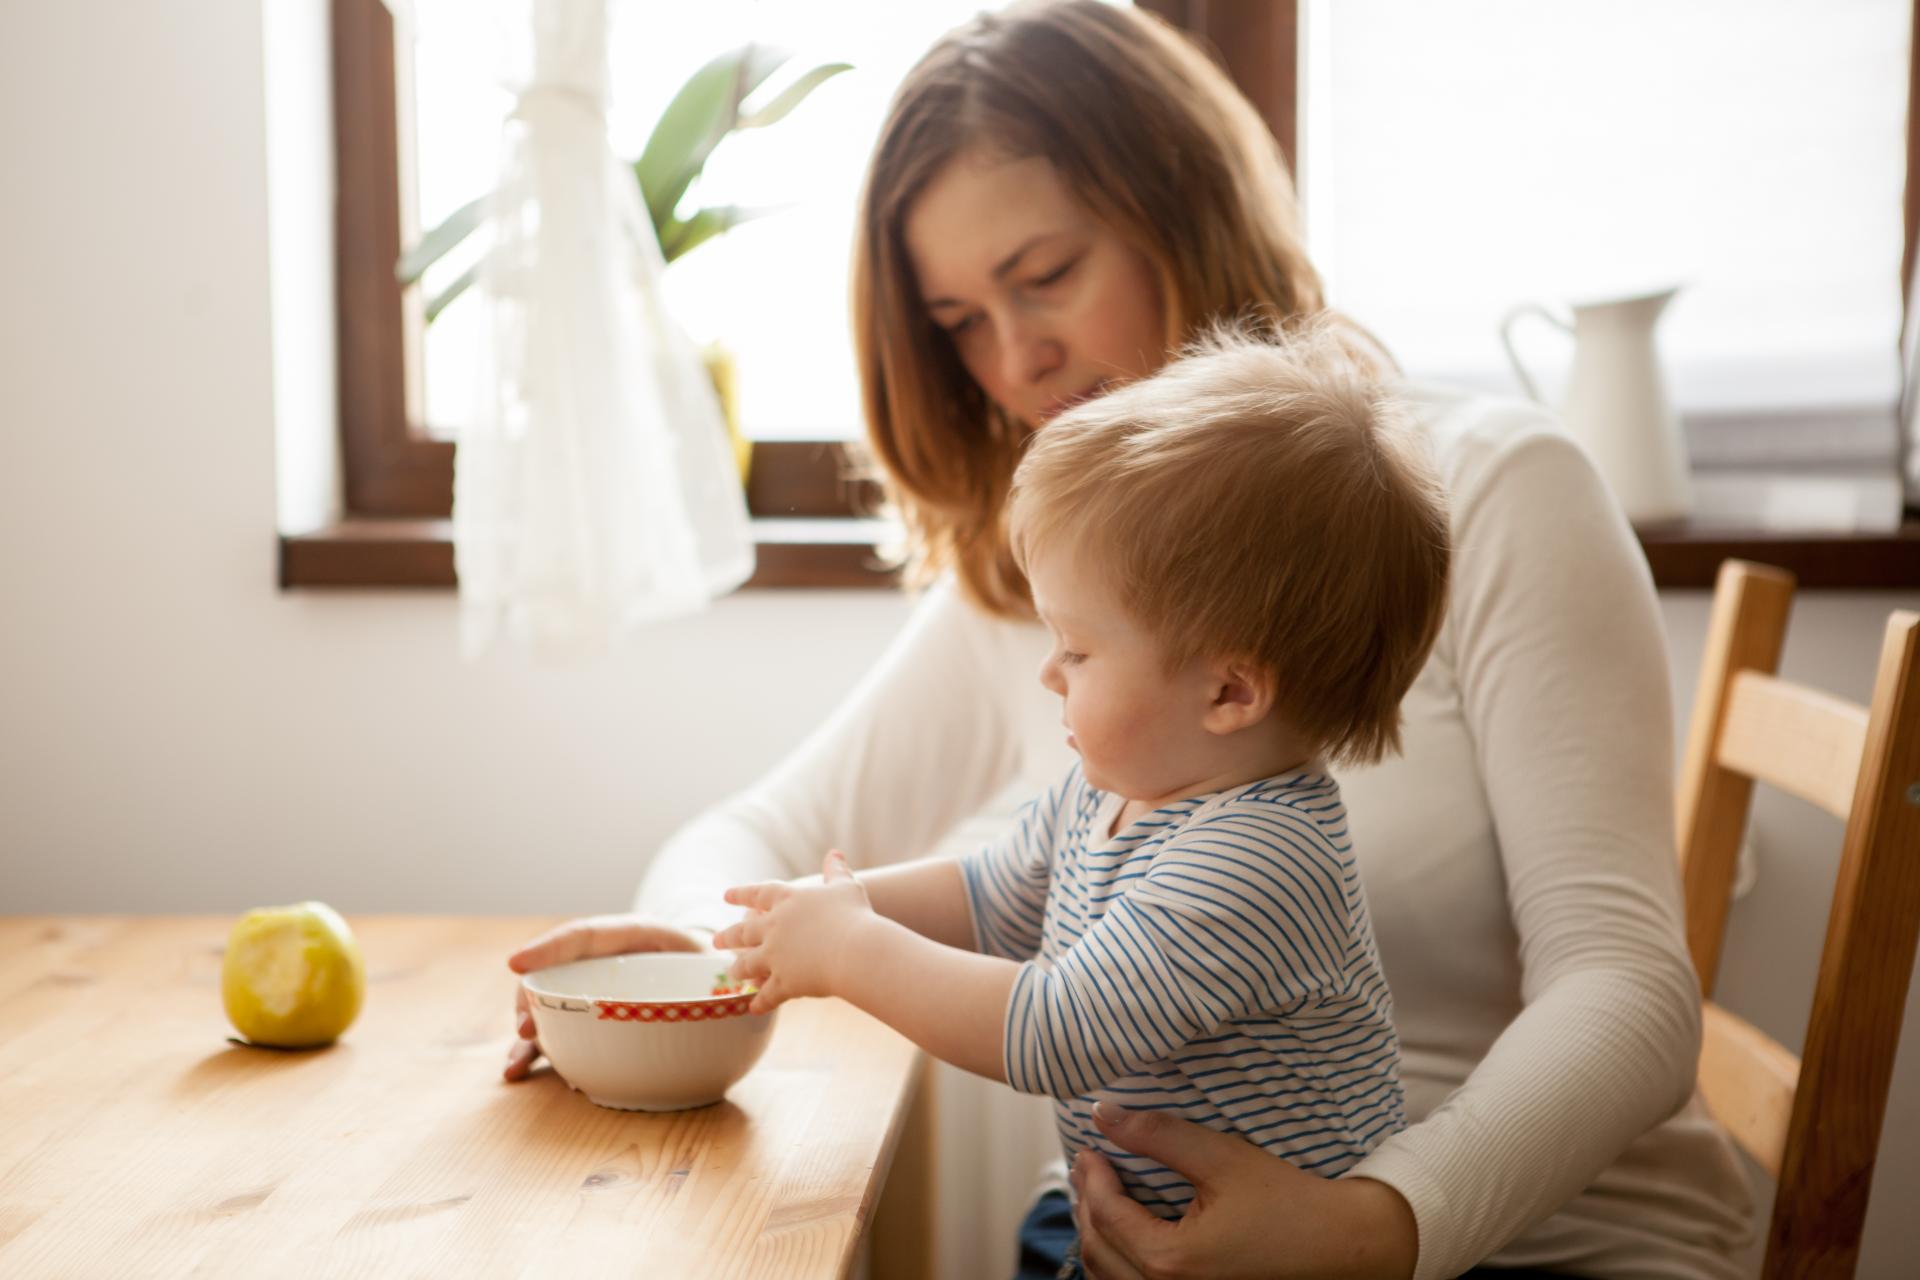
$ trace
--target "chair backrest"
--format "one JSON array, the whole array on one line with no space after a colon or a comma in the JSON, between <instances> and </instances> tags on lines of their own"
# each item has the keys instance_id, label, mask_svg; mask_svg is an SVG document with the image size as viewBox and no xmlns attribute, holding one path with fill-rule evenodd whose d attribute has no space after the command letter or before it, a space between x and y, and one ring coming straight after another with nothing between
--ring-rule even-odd
<instances>
[{"instance_id":1,"label":"chair backrest","mask_svg":"<svg viewBox=\"0 0 1920 1280\"><path fill-rule=\"evenodd\" d=\"M1889 617L1870 707L1865 708L1776 677L1793 589L1792 576L1768 567L1729 560L1720 570L1678 794L1678 838L1685 892L1688 943L1706 999L1699 1084L1708 1106L1741 1146L1778 1180L1763 1275L1770 1278L1853 1275L1920 922L1920 615L1900 610ZM1755 779L1807 800L1842 818L1846 828L1805 1044L1798 1057L1744 1020L1712 1003L1736 864Z\"/></svg>"}]
</instances>

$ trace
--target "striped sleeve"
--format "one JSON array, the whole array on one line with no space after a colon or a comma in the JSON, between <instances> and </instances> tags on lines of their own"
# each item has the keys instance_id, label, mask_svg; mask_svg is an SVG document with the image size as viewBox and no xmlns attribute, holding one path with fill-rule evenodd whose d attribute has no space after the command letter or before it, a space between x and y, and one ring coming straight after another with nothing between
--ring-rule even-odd
<instances>
[{"instance_id":1,"label":"striped sleeve","mask_svg":"<svg viewBox=\"0 0 1920 1280\"><path fill-rule=\"evenodd\" d=\"M959 859L974 924L976 950L981 954L1019 961L1029 960L1040 952L1053 849L1066 818L1070 797L1078 793L1078 767L1022 809L1009 831L978 851Z\"/></svg>"},{"instance_id":2,"label":"striped sleeve","mask_svg":"<svg viewBox=\"0 0 1920 1280\"><path fill-rule=\"evenodd\" d=\"M1021 1091L1063 1098L1085 1095L1174 1054L1179 1047L1233 1020L1264 1011L1284 1015L1346 984L1348 976L1366 957L1354 941L1350 858L1309 820L1277 805L1230 811L1197 820L1157 854L1148 872L1059 958L1050 972L1033 963L1023 966L1010 997L1005 1030L1005 1066L1008 1082Z\"/></svg>"}]
</instances>

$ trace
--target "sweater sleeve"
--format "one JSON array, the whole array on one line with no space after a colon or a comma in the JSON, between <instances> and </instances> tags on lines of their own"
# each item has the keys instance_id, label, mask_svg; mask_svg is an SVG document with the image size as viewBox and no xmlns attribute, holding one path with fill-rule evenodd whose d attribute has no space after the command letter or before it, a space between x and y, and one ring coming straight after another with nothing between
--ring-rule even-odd
<instances>
[{"instance_id":1,"label":"sweater sleeve","mask_svg":"<svg viewBox=\"0 0 1920 1280\"><path fill-rule=\"evenodd\" d=\"M1013 825L997 839L959 861L973 923L975 950L981 954L1019 961L1031 960L1040 951L1053 856L1072 798L1084 794L1078 786L1078 765L1068 775L1022 809Z\"/></svg>"},{"instance_id":2,"label":"sweater sleeve","mask_svg":"<svg viewBox=\"0 0 1920 1280\"><path fill-rule=\"evenodd\" d=\"M636 894L635 909L683 926L721 929L741 914L720 900L725 887L754 881L814 874L829 847L842 848L856 869L924 856L955 823L974 812L1013 777L1020 750L987 652L992 624L945 580L928 591L905 628L873 668L827 720L763 780L684 825L659 849Z\"/></svg>"},{"instance_id":3,"label":"sweater sleeve","mask_svg":"<svg viewBox=\"0 0 1920 1280\"><path fill-rule=\"evenodd\" d=\"M1173 1055L1178 1048L1255 1011L1299 1008L1335 989L1353 961L1355 934L1347 888L1352 862L1309 822L1277 812L1257 816L1229 811L1195 821L1155 854L1150 868L1047 968L1024 964L1010 995L1004 1033L1006 1079L1017 1090L1063 1098L1085 1095ZM1390 1034L1378 1044L1344 1047L1368 1055L1395 1053Z\"/></svg>"},{"instance_id":4,"label":"sweater sleeve","mask_svg":"<svg viewBox=\"0 0 1920 1280\"><path fill-rule=\"evenodd\" d=\"M1698 990L1684 944L1673 834L1670 690L1665 649L1650 575L1626 522L1585 455L1564 437L1538 432L1508 444L1472 493L1456 496L1456 557L1449 623L1461 698L1495 825L1522 967L1522 1009L1461 1086L1422 1122L1390 1137L1348 1173L1392 1184L1411 1204L1420 1231L1416 1280L1452 1276L1471 1267L1579 1193L1637 1137L1681 1107L1692 1092L1700 1035Z\"/></svg>"}]
</instances>

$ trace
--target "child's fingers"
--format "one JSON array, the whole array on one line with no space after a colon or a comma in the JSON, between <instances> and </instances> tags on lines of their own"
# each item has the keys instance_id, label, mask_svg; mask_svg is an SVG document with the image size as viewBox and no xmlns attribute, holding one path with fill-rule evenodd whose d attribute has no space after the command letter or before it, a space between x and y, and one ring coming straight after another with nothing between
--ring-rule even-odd
<instances>
[{"instance_id":1,"label":"child's fingers","mask_svg":"<svg viewBox=\"0 0 1920 1280\"><path fill-rule=\"evenodd\" d=\"M852 878L852 870L844 853L837 849L830 849L823 862L823 879L828 882Z\"/></svg>"},{"instance_id":2,"label":"child's fingers","mask_svg":"<svg viewBox=\"0 0 1920 1280\"><path fill-rule=\"evenodd\" d=\"M727 903L759 910L769 910L791 890L784 882L774 881L734 887L724 893L723 898Z\"/></svg>"},{"instance_id":3,"label":"child's fingers","mask_svg":"<svg viewBox=\"0 0 1920 1280\"><path fill-rule=\"evenodd\" d=\"M718 950L738 950L756 946L764 941L767 917L763 914L746 917L715 934L712 940L713 947Z\"/></svg>"},{"instance_id":4,"label":"child's fingers","mask_svg":"<svg viewBox=\"0 0 1920 1280\"><path fill-rule=\"evenodd\" d=\"M764 959L764 949L755 948L738 952L733 963L728 972L729 979L735 982L752 982L763 987L769 975L769 968Z\"/></svg>"},{"instance_id":5,"label":"child's fingers","mask_svg":"<svg viewBox=\"0 0 1920 1280\"><path fill-rule=\"evenodd\" d=\"M776 976L767 979L760 987L749 1007L749 1014L762 1014L770 1012L786 1001L787 997Z\"/></svg>"}]
</instances>

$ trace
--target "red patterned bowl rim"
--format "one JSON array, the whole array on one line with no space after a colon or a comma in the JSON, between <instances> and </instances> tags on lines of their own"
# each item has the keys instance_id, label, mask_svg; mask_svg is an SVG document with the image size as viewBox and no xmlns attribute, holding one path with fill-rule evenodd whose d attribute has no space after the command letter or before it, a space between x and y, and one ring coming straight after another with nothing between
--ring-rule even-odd
<instances>
[{"instance_id":1,"label":"red patterned bowl rim","mask_svg":"<svg viewBox=\"0 0 1920 1280\"><path fill-rule=\"evenodd\" d=\"M690 999L666 1001L624 1001L586 997L558 997L531 989L528 993L532 1001L547 1009L568 1012L597 1012L597 1020L651 1023L696 1023L748 1015L754 995L753 991Z\"/></svg>"},{"instance_id":2,"label":"red patterned bowl rim","mask_svg":"<svg viewBox=\"0 0 1920 1280\"><path fill-rule=\"evenodd\" d=\"M598 1020L651 1023L676 1023L709 1021L748 1015L753 998L752 992L690 1001L642 1002L595 1000L591 1002L598 1011Z\"/></svg>"}]
</instances>

